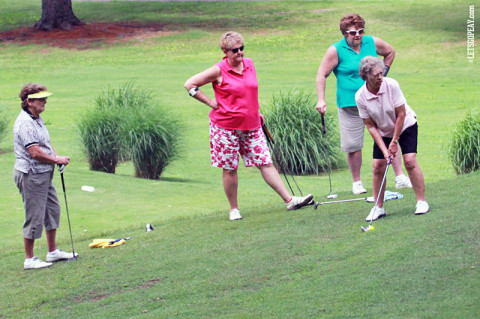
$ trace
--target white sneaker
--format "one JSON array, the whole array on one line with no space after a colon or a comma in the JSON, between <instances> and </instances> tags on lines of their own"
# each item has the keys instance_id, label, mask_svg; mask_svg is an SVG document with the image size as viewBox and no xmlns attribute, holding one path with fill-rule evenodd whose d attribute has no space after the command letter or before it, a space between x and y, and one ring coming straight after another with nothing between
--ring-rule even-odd
<instances>
[{"instance_id":1,"label":"white sneaker","mask_svg":"<svg viewBox=\"0 0 480 319\"><path fill-rule=\"evenodd\" d=\"M353 194L358 195L358 194L367 193L367 191L363 186L362 182L361 181L357 181L352 184L352 190Z\"/></svg>"},{"instance_id":2,"label":"white sneaker","mask_svg":"<svg viewBox=\"0 0 480 319\"><path fill-rule=\"evenodd\" d=\"M406 175L402 174L402 175L397 176L395 180L395 186L397 189L406 188L412 188L412 185L410 180Z\"/></svg>"},{"instance_id":3,"label":"white sneaker","mask_svg":"<svg viewBox=\"0 0 480 319\"><path fill-rule=\"evenodd\" d=\"M25 270L34 269L46 268L51 266L54 264L50 262L45 262L41 260L37 257L32 257L34 258L25 259L24 264L24 268Z\"/></svg>"},{"instance_id":4,"label":"white sneaker","mask_svg":"<svg viewBox=\"0 0 480 319\"><path fill-rule=\"evenodd\" d=\"M237 208L230 210L229 217L230 221L238 220L242 219L242 215L241 217L240 212Z\"/></svg>"},{"instance_id":5,"label":"white sneaker","mask_svg":"<svg viewBox=\"0 0 480 319\"><path fill-rule=\"evenodd\" d=\"M387 216L383 207L381 208L374 206L371 210L369 214L366 218L365 221L367 222L374 221L385 216Z\"/></svg>"},{"instance_id":6,"label":"white sneaker","mask_svg":"<svg viewBox=\"0 0 480 319\"><path fill-rule=\"evenodd\" d=\"M416 208L415 215L420 215L425 214L429 212L429 206L427 202L425 201L418 201L416 205Z\"/></svg>"},{"instance_id":7,"label":"white sneaker","mask_svg":"<svg viewBox=\"0 0 480 319\"><path fill-rule=\"evenodd\" d=\"M78 254L76 252L75 254L66 252L62 251L63 250L56 249L55 251L51 252L48 253L46 259L49 262L55 262L57 261L70 259L79 257L78 256Z\"/></svg>"},{"instance_id":8,"label":"white sneaker","mask_svg":"<svg viewBox=\"0 0 480 319\"><path fill-rule=\"evenodd\" d=\"M300 208L309 204L309 202L313 199L313 195L311 194L306 195L308 196L301 197L293 196L291 200L286 205L287 210L295 210Z\"/></svg>"}]
</instances>

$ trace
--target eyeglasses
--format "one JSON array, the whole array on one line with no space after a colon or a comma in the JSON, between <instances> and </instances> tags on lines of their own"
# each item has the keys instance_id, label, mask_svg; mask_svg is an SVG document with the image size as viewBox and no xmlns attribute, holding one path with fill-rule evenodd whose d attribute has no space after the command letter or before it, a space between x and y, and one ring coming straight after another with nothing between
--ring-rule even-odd
<instances>
[{"instance_id":1,"label":"eyeglasses","mask_svg":"<svg viewBox=\"0 0 480 319\"><path fill-rule=\"evenodd\" d=\"M230 49L230 51L234 53L238 53L238 51L242 51L243 53L244 49L244 46L242 45L241 47L233 49Z\"/></svg>"},{"instance_id":2,"label":"eyeglasses","mask_svg":"<svg viewBox=\"0 0 480 319\"><path fill-rule=\"evenodd\" d=\"M358 30L351 30L344 32L347 34L355 36L358 35L362 35L364 33L364 29L362 28Z\"/></svg>"},{"instance_id":3,"label":"eyeglasses","mask_svg":"<svg viewBox=\"0 0 480 319\"><path fill-rule=\"evenodd\" d=\"M29 98L29 100L33 101L37 100L41 102L46 102L47 100L46 96L45 98Z\"/></svg>"}]
</instances>

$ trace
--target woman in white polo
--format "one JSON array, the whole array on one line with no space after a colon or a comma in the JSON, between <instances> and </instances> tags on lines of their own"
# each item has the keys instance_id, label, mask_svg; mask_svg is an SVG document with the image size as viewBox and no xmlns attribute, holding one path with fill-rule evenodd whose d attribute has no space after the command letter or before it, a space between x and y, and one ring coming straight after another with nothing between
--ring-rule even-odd
<instances>
[{"instance_id":1,"label":"woman in white polo","mask_svg":"<svg viewBox=\"0 0 480 319\"><path fill-rule=\"evenodd\" d=\"M384 189L380 192L380 188L388 160L394 158L399 144L402 151L404 162L417 199L415 215L426 214L429 210L429 206L424 197L425 187L423 175L416 158L417 149L418 129L416 115L407 103L397 81L391 78L383 77L384 69L383 61L375 57L367 56L360 61L360 76L366 82L357 92L355 98L360 115L374 140L373 155L373 178L372 185L375 202L377 197L384 198ZM383 201L379 200L377 208L372 208L365 221L375 220L386 215L383 206Z\"/></svg>"},{"instance_id":2,"label":"woman in white polo","mask_svg":"<svg viewBox=\"0 0 480 319\"><path fill-rule=\"evenodd\" d=\"M33 269L49 267L56 261L73 258L73 253L68 253L58 249L56 245L56 230L59 226L60 214L60 207L56 192L52 182L55 165L68 165L70 160L68 156L57 156L50 142L49 133L40 115L45 109L47 97L52 95L44 86L30 83L24 86L19 95L21 102L22 109L15 122L13 130L14 140L14 149L16 160L13 173L14 180L22 196L25 210L25 220L23 228L24 245L26 256L24 263L24 269ZM34 241L40 237L45 227L48 251L45 262L34 256Z\"/></svg>"}]
</instances>

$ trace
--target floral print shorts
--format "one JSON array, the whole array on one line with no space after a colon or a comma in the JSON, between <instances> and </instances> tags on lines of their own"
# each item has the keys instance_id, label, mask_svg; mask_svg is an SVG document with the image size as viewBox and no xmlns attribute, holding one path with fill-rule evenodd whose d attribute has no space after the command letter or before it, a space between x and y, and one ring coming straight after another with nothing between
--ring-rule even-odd
<instances>
[{"instance_id":1,"label":"floral print shorts","mask_svg":"<svg viewBox=\"0 0 480 319\"><path fill-rule=\"evenodd\" d=\"M271 155L262 130L261 128L250 130L234 130L221 128L210 122L210 137L211 159L211 163L213 167L217 167L229 170L237 170L239 163L239 154L241 155L246 167L267 165L272 163Z\"/></svg>"}]
</instances>

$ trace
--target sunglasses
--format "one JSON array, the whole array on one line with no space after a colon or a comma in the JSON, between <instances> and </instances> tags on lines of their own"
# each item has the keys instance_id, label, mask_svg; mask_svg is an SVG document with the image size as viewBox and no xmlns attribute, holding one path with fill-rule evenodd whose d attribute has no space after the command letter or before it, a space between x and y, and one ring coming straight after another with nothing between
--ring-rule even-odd
<instances>
[{"instance_id":1,"label":"sunglasses","mask_svg":"<svg viewBox=\"0 0 480 319\"><path fill-rule=\"evenodd\" d=\"M233 49L230 49L230 51L234 53L238 53L238 51L242 51L243 53L244 49L244 45L241 46L241 47Z\"/></svg>"},{"instance_id":2,"label":"sunglasses","mask_svg":"<svg viewBox=\"0 0 480 319\"><path fill-rule=\"evenodd\" d=\"M29 98L29 100L33 101L37 100L42 102L46 102L47 100L47 98Z\"/></svg>"},{"instance_id":3,"label":"sunglasses","mask_svg":"<svg viewBox=\"0 0 480 319\"><path fill-rule=\"evenodd\" d=\"M344 33L355 36L358 35L362 35L364 33L364 29L362 28L358 30L353 30L347 31Z\"/></svg>"}]
</instances>

